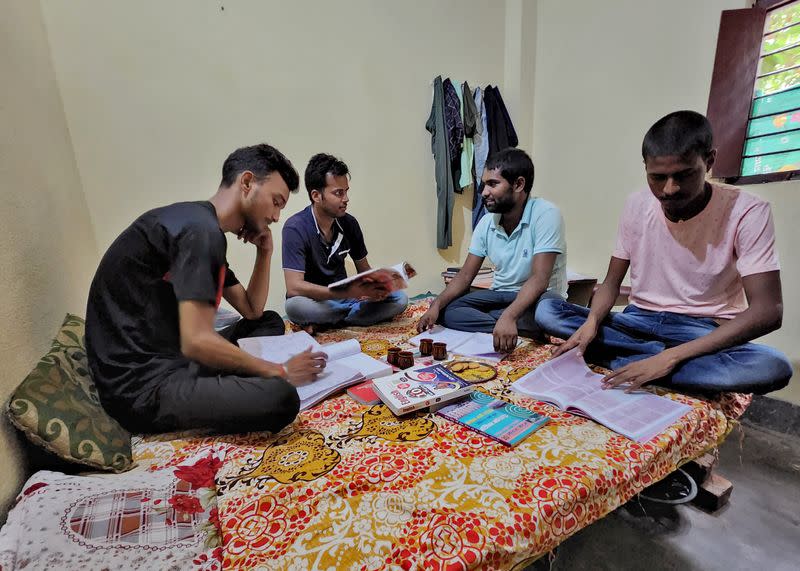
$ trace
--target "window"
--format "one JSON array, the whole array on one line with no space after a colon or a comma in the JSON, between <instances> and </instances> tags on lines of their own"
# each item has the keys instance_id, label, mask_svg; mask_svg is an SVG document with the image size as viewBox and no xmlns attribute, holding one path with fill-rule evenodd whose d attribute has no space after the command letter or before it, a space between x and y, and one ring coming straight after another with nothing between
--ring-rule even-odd
<instances>
[{"instance_id":1,"label":"window","mask_svg":"<svg viewBox=\"0 0 800 571\"><path fill-rule=\"evenodd\" d=\"M760 55L754 89L754 96L747 128L740 175L745 176L800 170L800 0L786 6L775 9L766 14L763 38L761 42Z\"/></svg>"},{"instance_id":2,"label":"window","mask_svg":"<svg viewBox=\"0 0 800 571\"><path fill-rule=\"evenodd\" d=\"M714 128L719 157L712 173L715 177L742 184L800 178L800 0L760 0L750 9L724 11L721 18L714 71L709 99L708 116Z\"/></svg>"}]
</instances>

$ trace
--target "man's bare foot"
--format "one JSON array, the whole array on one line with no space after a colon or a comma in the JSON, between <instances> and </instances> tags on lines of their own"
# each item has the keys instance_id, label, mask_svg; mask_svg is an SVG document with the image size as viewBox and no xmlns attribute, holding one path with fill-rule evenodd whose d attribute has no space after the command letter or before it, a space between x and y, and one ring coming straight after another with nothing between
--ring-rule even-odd
<instances>
[{"instance_id":1,"label":"man's bare foot","mask_svg":"<svg viewBox=\"0 0 800 571\"><path fill-rule=\"evenodd\" d=\"M304 326L301 329L310 335L313 336L317 333L317 330L314 324L309 324Z\"/></svg>"}]
</instances>

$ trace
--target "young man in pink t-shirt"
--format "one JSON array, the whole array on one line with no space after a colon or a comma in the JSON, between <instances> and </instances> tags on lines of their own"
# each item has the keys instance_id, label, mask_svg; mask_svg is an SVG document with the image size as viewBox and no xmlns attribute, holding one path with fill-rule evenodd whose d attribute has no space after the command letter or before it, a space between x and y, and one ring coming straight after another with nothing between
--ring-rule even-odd
<instances>
[{"instance_id":1,"label":"young man in pink t-shirt","mask_svg":"<svg viewBox=\"0 0 800 571\"><path fill-rule=\"evenodd\" d=\"M651 381L678 389L696 392L730 391L764 393L785 387L793 373L787 358L776 349L749 342L782 326L782 293L770 204L737 188L706 182L706 176L716 157L710 124L703 115L690 111L678 111L661 118L645 135L642 150L649 188L630 196L624 208L606 278L593 298L591 310L559 300L542 300L534 318L545 332L568 340L554 351L555 356L576 347L586 360L613 369L603 382L606 388L621 387L631 391ZM610 312L628 269L631 273L631 302L622 313Z\"/></svg>"}]
</instances>

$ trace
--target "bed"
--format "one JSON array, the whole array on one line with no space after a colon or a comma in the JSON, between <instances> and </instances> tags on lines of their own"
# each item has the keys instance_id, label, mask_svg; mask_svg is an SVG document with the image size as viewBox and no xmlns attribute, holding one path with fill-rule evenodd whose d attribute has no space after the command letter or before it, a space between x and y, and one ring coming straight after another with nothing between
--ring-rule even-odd
<instances>
[{"instance_id":1,"label":"bed","mask_svg":"<svg viewBox=\"0 0 800 571\"><path fill-rule=\"evenodd\" d=\"M279 434L254 433L228 436L188 433L133 438L135 468L123 474L71 476L54 472L36 472L25 484L0 535L0 570L57 568L244 569L447 569L520 569L680 466L723 442L749 401L744 395L729 395L715 402L659 391L692 407L692 411L650 442L638 444L597 424L511 392L508 384L547 359L550 347L527 342L499 365L499 377L482 385L487 392L549 416L554 419L513 449L428 412L397 418L382 405L362 406L342 393L305 412ZM378 327L340 330L318 336L321 343L357 337L366 353L381 357L390 345L405 343L431 299L417 300L396 320Z\"/></svg>"}]
</instances>

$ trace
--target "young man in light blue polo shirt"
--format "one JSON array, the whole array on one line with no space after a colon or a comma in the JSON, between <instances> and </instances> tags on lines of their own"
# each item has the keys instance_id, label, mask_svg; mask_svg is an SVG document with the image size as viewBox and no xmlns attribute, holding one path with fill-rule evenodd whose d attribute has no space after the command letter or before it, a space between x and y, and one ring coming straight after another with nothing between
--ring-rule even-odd
<instances>
[{"instance_id":1,"label":"young man in light blue polo shirt","mask_svg":"<svg viewBox=\"0 0 800 571\"><path fill-rule=\"evenodd\" d=\"M483 189L481 196L489 215L484 216L474 230L468 256L460 271L433 303L417 324L420 333L440 323L452 329L493 333L495 350L509 352L516 346L519 329L536 336L541 332L534 322L535 308L540 299L549 298L565 299L567 291L566 266L566 243L563 219L558 207L546 200L530 196L533 183L534 167L530 157L523 150L508 148L497 152L487 162L482 177ZM495 273L491 289L466 293L487 256L494 265Z\"/></svg>"}]
</instances>

